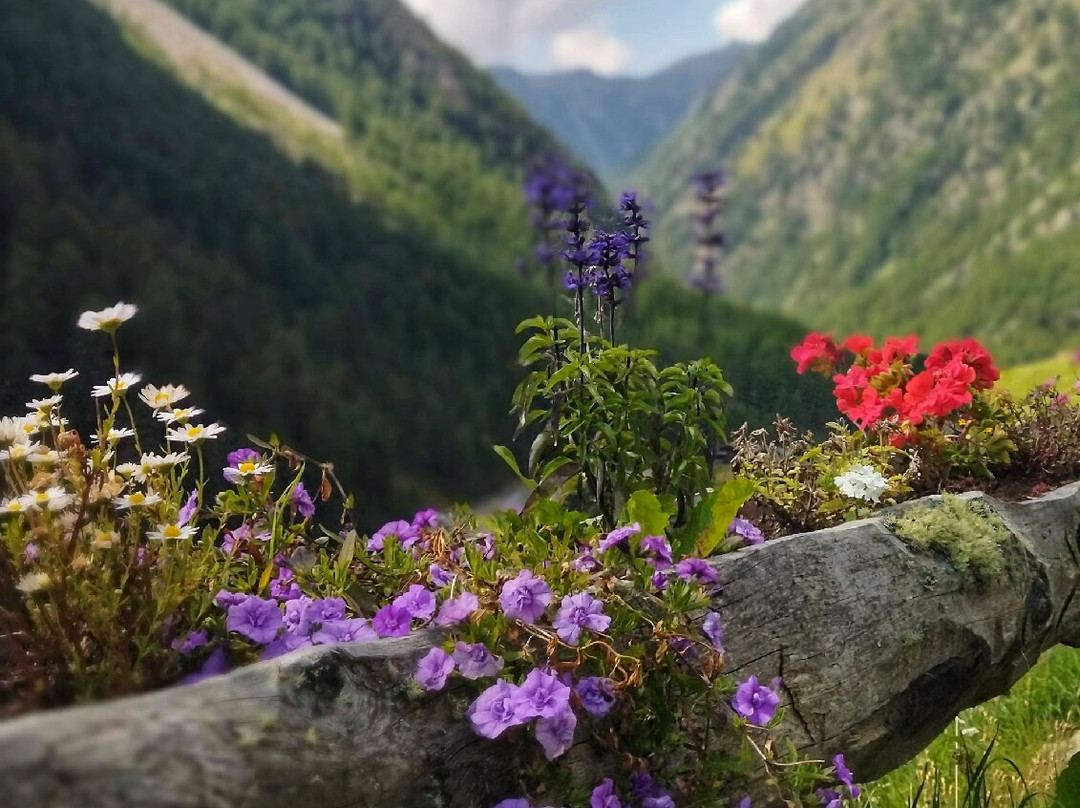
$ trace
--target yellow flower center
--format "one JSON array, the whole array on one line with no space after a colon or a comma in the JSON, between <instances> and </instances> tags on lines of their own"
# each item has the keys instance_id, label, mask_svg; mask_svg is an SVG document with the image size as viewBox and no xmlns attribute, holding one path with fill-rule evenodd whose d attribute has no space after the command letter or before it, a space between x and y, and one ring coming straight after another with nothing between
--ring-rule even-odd
<instances>
[{"instance_id":1,"label":"yellow flower center","mask_svg":"<svg viewBox=\"0 0 1080 808\"><path fill-rule=\"evenodd\" d=\"M132 504L142 504L146 499L145 495L141 492L135 492L129 496L129 502Z\"/></svg>"},{"instance_id":2,"label":"yellow flower center","mask_svg":"<svg viewBox=\"0 0 1080 808\"><path fill-rule=\"evenodd\" d=\"M256 464L250 461L245 461L240 463L238 467L238 471L242 474L250 474L254 472L257 468Z\"/></svg>"},{"instance_id":3,"label":"yellow flower center","mask_svg":"<svg viewBox=\"0 0 1080 808\"><path fill-rule=\"evenodd\" d=\"M154 397L154 401L156 405L160 406L165 405L169 403L169 394L162 392L158 392Z\"/></svg>"},{"instance_id":4,"label":"yellow flower center","mask_svg":"<svg viewBox=\"0 0 1080 808\"><path fill-rule=\"evenodd\" d=\"M5 505L6 510L13 512L18 512L22 511L24 507L22 502L15 500L10 502Z\"/></svg>"},{"instance_id":5,"label":"yellow flower center","mask_svg":"<svg viewBox=\"0 0 1080 808\"><path fill-rule=\"evenodd\" d=\"M179 538L182 534L180 527L176 525L169 525L162 532L163 537L167 539L172 539Z\"/></svg>"},{"instance_id":6,"label":"yellow flower center","mask_svg":"<svg viewBox=\"0 0 1080 808\"><path fill-rule=\"evenodd\" d=\"M203 431L201 427L197 426L193 426L188 428L186 432L188 438L193 439L199 437Z\"/></svg>"},{"instance_id":7,"label":"yellow flower center","mask_svg":"<svg viewBox=\"0 0 1080 808\"><path fill-rule=\"evenodd\" d=\"M34 495L35 501L39 503L47 503L50 498L49 494L46 492L36 492Z\"/></svg>"}]
</instances>

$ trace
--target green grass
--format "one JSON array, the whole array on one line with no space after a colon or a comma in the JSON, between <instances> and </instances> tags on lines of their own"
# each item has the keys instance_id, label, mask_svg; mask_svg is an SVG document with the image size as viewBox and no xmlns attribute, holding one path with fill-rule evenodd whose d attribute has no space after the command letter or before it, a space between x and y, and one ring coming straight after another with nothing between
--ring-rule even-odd
<instances>
[{"instance_id":1,"label":"green grass","mask_svg":"<svg viewBox=\"0 0 1080 808\"><path fill-rule=\"evenodd\" d=\"M1064 351L1053 357L1002 371L1001 379L999 385L1021 396L1042 383L1056 379L1059 389L1065 390L1072 387L1080 377L1080 364L1074 361L1072 351Z\"/></svg>"}]
</instances>

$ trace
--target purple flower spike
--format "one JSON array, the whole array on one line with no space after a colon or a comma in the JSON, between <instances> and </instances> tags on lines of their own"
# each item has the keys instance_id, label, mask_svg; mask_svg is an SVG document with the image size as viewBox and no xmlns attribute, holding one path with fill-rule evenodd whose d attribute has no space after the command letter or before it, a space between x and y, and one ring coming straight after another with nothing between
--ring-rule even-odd
<instances>
[{"instance_id":1,"label":"purple flower spike","mask_svg":"<svg viewBox=\"0 0 1080 808\"><path fill-rule=\"evenodd\" d=\"M536 738L544 750L546 756L549 761L554 760L566 752L572 746L577 719L572 710L568 708L552 717L542 718L535 725Z\"/></svg>"},{"instance_id":2,"label":"purple flower spike","mask_svg":"<svg viewBox=\"0 0 1080 808\"><path fill-rule=\"evenodd\" d=\"M412 615L400 605L395 602L384 606L377 611L372 621L374 627L380 637L401 637L410 634Z\"/></svg>"},{"instance_id":3,"label":"purple flower spike","mask_svg":"<svg viewBox=\"0 0 1080 808\"><path fill-rule=\"evenodd\" d=\"M526 624L532 624L541 616L552 600L551 590L545 582L528 570L522 570L517 577L505 583L501 591L499 600L504 612L508 618L517 619Z\"/></svg>"},{"instance_id":4,"label":"purple flower spike","mask_svg":"<svg viewBox=\"0 0 1080 808\"><path fill-rule=\"evenodd\" d=\"M495 675L501 671L504 663L502 658L492 654L483 643L468 644L457 642L453 656L459 671L465 678L472 679Z\"/></svg>"},{"instance_id":5,"label":"purple flower spike","mask_svg":"<svg viewBox=\"0 0 1080 808\"><path fill-rule=\"evenodd\" d=\"M395 599L393 603L408 612L411 617L423 621L427 621L434 615L436 607L436 601L433 593L421 585L413 583L406 592Z\"/></svg>"},{"instance_id":6,"label":"purple flower spike","mask_svg":"<svg viewBox=\"0 0 1080 808\"><path fill-rule=\"evenodd\" d=\"M435 625L443 626L448 625L455 625L467 619L479 606L479 601L475 595L465 591L458 598L445 601L440 608L438 615L434 621Z\"/></svg>"},{"instance_id":7,"label":"purple flower spike","mask_svg":"<svg viewBox=\"0 0 1080 808\"><path fill-rule=\"evenodd\" d=\"M477 734L490 739L498 738L506 729L526 723L531 716L526 712L518 695L518 688L504 680L500 680L479 695L466 712Z\"/></svg>"},{"instance_id":8,"label":"purple flower spike","mask_svg":"<svg viewBox=\"0 0 1080 808\"><path fill-rule=\"evenodd\" d=\"M735 712L753 724L760 726L766 725L774 716L780 700L779 696L765 685L760 684L756 676L752 676L747 680L739 685L732 701L732 707Z\"/></svg>"},{"instance_id":9,"label":"purple flower spike","mask_svg":"<svg viewBox=\"0 0 1080 808\"><path fill-rule=\"evenodd\" d=\"M319 629L312 634L311 639L314 644L333 644L351 642L369 642L378 639L379 635L371 626L368 620L362 618L333 619L322 623Z\"/></svg>"},{"instance_id":10,"label":"purple flower spike","mask_svg":"<svg viewBox=\"0 0 1080 808\"><path fill-rule=\"evenodd\" d=\"M629 547L629 541L630 537L640 532L641 528L640 524L635 522L631 525L615 529L609 533L599 544L599 551L603 552L617 548L626 551Z\"/></svg>"},{"instance_id":11,"label":"purple flower spike","mask_svg":"<svg viewBox=\"0 0 1080 808\"><path fill-rule=\"evenodd\" d=\"M279 606L276 601L249 595L244 601L230 606L227 613L226 626L229 631L239 633L260 644L266 644L272 641L284 626Z\"/></svg>"},{"instance_id":12,"label":"purple flower spike","mask_svg":"<svg viewBox=\"0 0 1080 808\"><path fill-rule=\"evenodd\" d=\"M611 778L605 778L593 791L590 797L590 808L623 808L623 804L619 799L615 790L614 784Z\"/></svg>"},{"instance_id":13,"label":"purple flower spike","mask_svg":"<svg viewBox=\"0 0 1080 808\"><path fill-rule=\"evenodd\" d=\"M453 659L440 648L434 647L419 661L415 676L416 680L425 691L440 691L445 685L449 674L454 670L455 664Z\"/></svg>"},{"instance_id":14,"label":"purple flower spike","mask_svg":"<svg viewBox=\"0 0 1080 808\"><path fill-rule=\"evenodd\" d=\"M578 682L575 689L583 708L594 717L601 717L607 714L615 704L615 699L612 681L608 678L596 677L587 677Z\"/></svg>"},{"instance_id":15,"label":"purple flower spike","mask_svg":"<svg viewBox=\"0 0 1080 808\"><path fill-rule=\"evenodd\" d=\"M586 593L565 597L552 624L560 638L569 645L578 645L582 629L588 629L597 632L607 631L612 619L603 613L603 603Z\"/></svg>"},{"instance_id":16,"label":"purple flower spike","mask_svg":"<svg viewBox=\"0 0 1080 808\"><path fill-rule=\"evenodd\" d=\"M679 562L676 568L678 576L684 581L705 584L711 584L716 583L718 579L716 571L705 560L698 558L686 558Z\"/></svg>"},{"instance_id":17,"label":"purple flower spike","mask_svg":"<svg viewBox=\"0 0 1080 808\"><path fill-rule=\"evenodd\" d=\"M529 718L552 718L561 713L569 710L570 688L553 675L537 669L533 669L519 688L517 697L521 703L521 709L527 712Z\"/></svg>"},{"instance_id":18,"label":"purple flower spike","mask_svg":"<svg viewBox=\"0 0 1080 808\"><path fill-rule=\"evenodd\" d=\"M715 650L719 652L723 650L722 644L723 640L723 634L720 614L714 612L710 612L706 615L702 628L703 632L710 642Z\"/></svg>"}]
</instances>

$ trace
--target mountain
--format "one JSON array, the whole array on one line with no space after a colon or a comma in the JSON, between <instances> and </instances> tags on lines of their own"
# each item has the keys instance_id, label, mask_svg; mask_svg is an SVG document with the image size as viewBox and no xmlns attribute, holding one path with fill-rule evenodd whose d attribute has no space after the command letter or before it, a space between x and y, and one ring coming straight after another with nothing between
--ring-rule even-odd
<instances>
[{"instance_id":1,"label":"mountain","mask_svg":"<svg viewBox=\"0 0 1080 808\"><path fill-rule=\"evenodd\" d=\"M730 244L724 267L734 297L791 314L818 328L876 333L916 332L931 340L965 333L981 338L1007 363L1049 354L1080 339L1080 23L1080 2L1071 0L811 0L766 43L747 55L670 140L656 149L639 178L664 215L657 236L671 266L690 267L693 251L686 177L694 170L722 165L729 177L724 223Z\"/></svg>"},{"instance_id":2,"label":"mountain","mask_svg":"<svg viewBox=\"0 0 1080 808\"><path fill-rule=\"evenodd\" d=\"M719 82L738 62L744 51L744 46L733 44L721 49L685 59L649 77L603 77L586 70L540 75L525 74L511 68L494 68L490 73L503 89L521 102L534 118L542 123L609 184L616 185L623 181L654 146L670 135L700 97Z\"/></svg>"}]
</instances>

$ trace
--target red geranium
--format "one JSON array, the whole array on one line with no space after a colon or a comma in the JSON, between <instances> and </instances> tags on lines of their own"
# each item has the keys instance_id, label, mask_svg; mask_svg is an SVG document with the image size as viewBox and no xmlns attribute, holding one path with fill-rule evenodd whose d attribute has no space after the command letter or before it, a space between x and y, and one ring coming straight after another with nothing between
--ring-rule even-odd
<instances>
[{"instance_id":1,"label":"red geranium","mask_svg":"<svg viewBox=\"0 0 1080 808\"><path fill-rule=\"evenodd\" d=\"M822 373L831 373L842 353L831 339L831 335L812 332L806 336L801 344L793 348L790 353L791 358L798 363L797 371L800 375L809 369Z\"/></svg>"}]
</instances>

